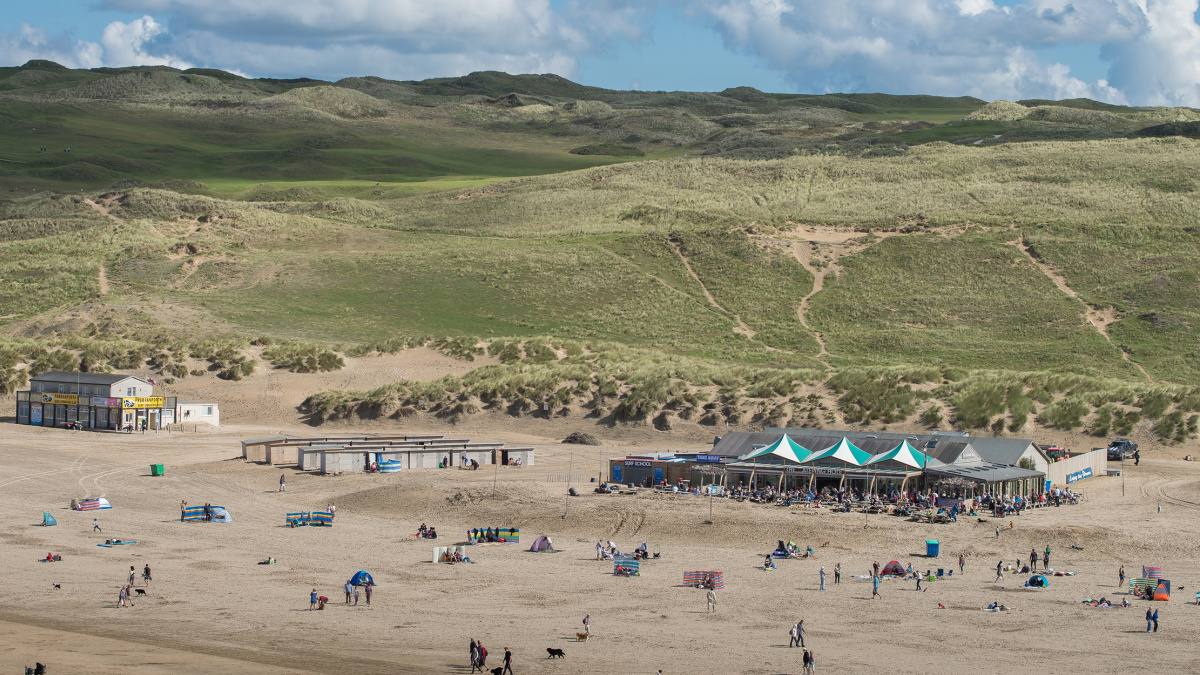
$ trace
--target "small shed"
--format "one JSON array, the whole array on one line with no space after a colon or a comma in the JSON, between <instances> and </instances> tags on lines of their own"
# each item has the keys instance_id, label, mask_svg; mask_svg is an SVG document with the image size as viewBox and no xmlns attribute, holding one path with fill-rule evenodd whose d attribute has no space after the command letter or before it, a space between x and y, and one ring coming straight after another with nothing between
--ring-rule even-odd
<instances>
[{"instance_id":1,"label":"small shed","mask_svg":"<svg viewBox=\"0 0 1200 675\"><path fill-rule=\"evenodd\" d=\"M201 402L177 401L174 421L178 423L207 424L215 427L220 425L219 405L214 402Z\"/></svg>"}]
</instances>

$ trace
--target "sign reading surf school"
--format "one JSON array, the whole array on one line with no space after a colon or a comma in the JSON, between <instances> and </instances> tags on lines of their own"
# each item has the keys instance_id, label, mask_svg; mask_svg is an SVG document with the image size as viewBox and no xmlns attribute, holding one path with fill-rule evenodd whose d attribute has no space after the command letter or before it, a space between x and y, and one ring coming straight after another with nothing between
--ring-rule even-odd
<instances>
[{"instance_id":1,"label":"sign reading surf school","mask_svg":"<svg viewBox=\"0 0 1200 675\"><path fill-rule=\"evenodd\" d=\"M72 394L48 393L40 393L42 403L50 404L73 405L77 405L78 401L78 395Z\"/></svg>"},{"instance_id":2,"label":"sign reading surf school","mask_svg":"<svg viewBox=\"0 0 1200 675\"><path fill-rule=\"evenodd\" d=\"M164 397L130 397L122 399L122 407L125 409L140 409L163 408Z\"/></svg>"},{"instance_id":3,"label":"sign reading surf school","mask_svg":"<svg viewBox=\"0 0 1200 675\"><path fill-rule=\"evenodd\" d=\"M624 460L624 466L641 467L651 467L653 462L645 460Z\"/></svg>"}]
</instances>

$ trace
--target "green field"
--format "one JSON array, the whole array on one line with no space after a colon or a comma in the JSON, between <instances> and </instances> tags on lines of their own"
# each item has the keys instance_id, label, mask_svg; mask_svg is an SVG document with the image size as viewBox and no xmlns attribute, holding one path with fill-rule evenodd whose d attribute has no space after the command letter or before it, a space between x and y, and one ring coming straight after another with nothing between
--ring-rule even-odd
<instances>
[{"instance_id":1,"label":"green field","mask_svg":"<svg viewBox=\"0 0 1200 675\"><path fill-rule=\"evenodd\" d=\"M506 362L471 381L443 382L443 395L533 398L514 378L535 378L537 394L634 418L664 414L761 423L823 419L801 390L824 383L849 420L915 420L922 406L960 412L959 424L1020 429L1030 414L1077 427L1151 407L1144 420L1180 413L1163 437L1185 436L1200 376L1196 140L1161 131L1187 132L1195 110L1095 107L1079 101L987 105L970 98L768 94L744 88L714 93L607 91L556 78L488 73L416 83L357 78L336 82L248 80L227 74L154 68L75 71L37 65L0 73L0 322L12 344L0 349L0 369L11 378L22 363L50 363L38 349L66 347L81 354L84 336L107 346L90 358L106 363L166 349L179 364L194 352L218 365L208 339L244 352L249 338L307 345L291 354L354 353L426 343L464 357L492 348ZM97 320L104 308L165 304L195 309L220 329L193 322ZM340 395L330 399L343 409L371 397ZM397 402L414 390L376 394Z\"/></svg>"}]
</instances>

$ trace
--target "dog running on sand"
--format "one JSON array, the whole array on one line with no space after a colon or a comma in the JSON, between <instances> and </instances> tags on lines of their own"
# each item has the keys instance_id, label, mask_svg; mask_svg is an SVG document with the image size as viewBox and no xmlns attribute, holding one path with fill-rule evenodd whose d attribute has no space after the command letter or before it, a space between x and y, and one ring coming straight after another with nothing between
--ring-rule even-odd
<instances>
[{"instance_id":1,"label":"dog running on sand","mask_svg":"<svg viewBox=\"0 0 1200 675\"><path fill-rule=\"evenodd\" d=\"M61 590L61 585L58 583L53 583L53 589Z\"/></svg>"},{"instance_id":2,"label":"dog running on sand","mask_svg":"<svg viewBox=\"0 0 1200 675\"><path fill-rule=\"evenodd\" d=\"M577 641L586 641L590 638L590 634L586 632L579 632L575 635L577 635Z\"/></svg>"},{"instance_id":3,"label":"dog running on sand","mask_svg":"<svg viewBox=\"0 0 1200 675\"><path fill-rule=\"evenodd\" d=\"M562 649L554 648L547 648L548 658L565 658L565 654Z\"/></svg>"},{"instance_id":4,"label":"dog running on sand","mask_svg":"<svg viewBox=\"0 0 1200 675\"><path fill-rule=\"evenodd\" d=\"M133 589L135 590L137 595L140 596L146 596L146 593L145 589L137 588L139 589Z\"/></svg>"}]
</instances>

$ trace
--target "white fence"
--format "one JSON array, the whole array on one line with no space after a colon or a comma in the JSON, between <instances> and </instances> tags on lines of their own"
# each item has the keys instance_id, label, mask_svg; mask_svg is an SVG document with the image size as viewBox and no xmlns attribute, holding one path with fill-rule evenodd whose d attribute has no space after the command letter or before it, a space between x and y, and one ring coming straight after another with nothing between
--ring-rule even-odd
<instances>
[{"instance_id":1,"label":"white fence","mask_svg":"<svg viewBox=\"0 0 1200 675\"><path fill-rule=\"evenodd\" d=\"M1087 478L1106 475L1107 469L1107 449L1098 449L1085 454L1075 456L1050 464L1047 471L1047 478L1053 485L1066 486Z\"/></svg>"}]
</instances>

